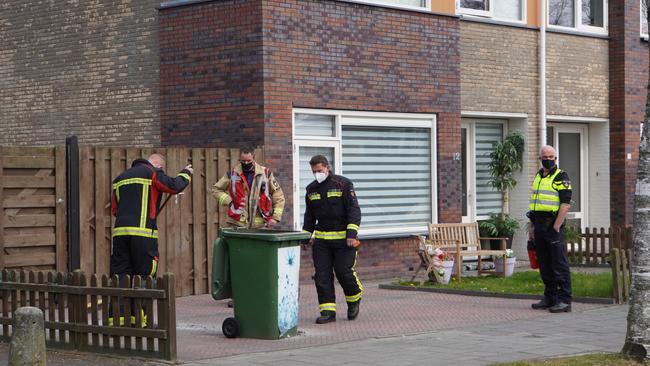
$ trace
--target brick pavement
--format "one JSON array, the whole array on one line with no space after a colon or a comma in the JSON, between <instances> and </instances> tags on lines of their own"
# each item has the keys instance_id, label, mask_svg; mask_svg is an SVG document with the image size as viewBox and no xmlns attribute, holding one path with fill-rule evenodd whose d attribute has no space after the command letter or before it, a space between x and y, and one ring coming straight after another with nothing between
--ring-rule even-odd
<instances>
[{"instance_id":1,"label":"brick pavement","mask_svg":"<svg viewBox=\"0 0 650 366\"><path fill-rule=\"evenodd\" d=\"M624 341L627 307L574 303L574 313L556 315L530 309L531 300L516 300L429 293L411 292L377 289L377 283L368 283L360 317L352 323L343 317L334 324L318 325L312 323L317 315L317 302L313 285L301 285L300 335L294 338L274 341L249 339L226 339L221 332L221 322L233 312L221 301L214 301L208 296L185 297L177 299L178 335L178 357L188 365L267 365L281 360L283 365L353 364L358 365L416 365L427 364L481 365L491 362L600 351L618 351ZM93 365L100 366L135 365L161 365L158 363L82 354L49 351L48 365ZM0 364L7 361L7 345L0 345ZM345 314L345 304L339 300L340 311Z\"/></svg>"}]
</instances>

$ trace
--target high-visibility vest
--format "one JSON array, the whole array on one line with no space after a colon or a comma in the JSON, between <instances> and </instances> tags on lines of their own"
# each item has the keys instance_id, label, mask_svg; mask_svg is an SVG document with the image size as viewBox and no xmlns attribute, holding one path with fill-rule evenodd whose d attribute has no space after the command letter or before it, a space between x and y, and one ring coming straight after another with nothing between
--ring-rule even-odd
<instances>
[{"instance_id":1,"label":"high-visibility vest","mask_svg":"<svg viewBox=\"0 0 650 366\"><path fill-rule=\"evenodd\" d=\"M544 177L538 172L535 177L532 186L532 193L529 208L531 211L544 212L558 212L560 205L559 191L566 189L571 189L570 185L565 185L564 182L554 182L556 176L562 172L558 167L554 173Z\"/></svg>"}]
</instances>

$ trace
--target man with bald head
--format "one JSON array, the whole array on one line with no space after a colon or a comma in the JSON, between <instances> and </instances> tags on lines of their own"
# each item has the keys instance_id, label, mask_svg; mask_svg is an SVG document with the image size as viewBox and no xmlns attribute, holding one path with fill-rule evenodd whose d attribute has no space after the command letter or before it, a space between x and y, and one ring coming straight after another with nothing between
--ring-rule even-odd
<instances>
[{"instance_id":1,"label":"man with bald head","mask_svg":"<svg viewBox=\"0 0 650 366\"><path fill-rule=\"evenodd\" d=\"M542 168L537 172L532 185L532 192L528 215L531 221L529 228L529 239L534 239L541 277L545 286L544 297L541 301L532 305L532 309L548 309L551 313L571 312L571 281L568 260L565 250L566 245L563 234L565 219L570 207L572 193L570 180L568 174L557 167L557 158L555 148L547 145L542 147L539 158Z\"/></svg>"},{"instance_id":2,"label":"man with bald head","mask_svg":"<svg viewBox=\"0 0 650 366\"><path fill-rule=\"evenodd\" d=\"M159 154L152 154L146 160L141 158L133 161L132 166L113 180L111 201L112 207L112 214L116 217L112 235L113 242L110 263L111 276L116 274L121 277L128 275L155 276L157 271L159 256L157 239L158 233L156 221L160 208L161 200L164 193L172 195L181 192L190 183L193 170L190 163L174 177L167 176L164 171L165 165L165 157ZM113 317L111 312L109 319L109 325L113 325ZM120 316L120 324L124 324L124 319ZM134 315L131 320L134 325Z\"/></svg>"}]
</instances>

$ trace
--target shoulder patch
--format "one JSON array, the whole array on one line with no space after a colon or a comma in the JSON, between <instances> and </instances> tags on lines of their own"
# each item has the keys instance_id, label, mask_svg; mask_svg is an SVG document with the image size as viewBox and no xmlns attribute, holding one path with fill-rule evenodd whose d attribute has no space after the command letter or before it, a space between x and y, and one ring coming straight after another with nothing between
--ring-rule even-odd
<instances>
[{"instance_id":1,"label":"shoulder patch","mask_svg":"<svg viewBox=\"0 0 650 366\"><path fill-rule=\"evenodd\" d=\"M571 182L567 179L562 181L562 184L565 188L569 188L571 186Z\"/></svg>"}]
</instances>

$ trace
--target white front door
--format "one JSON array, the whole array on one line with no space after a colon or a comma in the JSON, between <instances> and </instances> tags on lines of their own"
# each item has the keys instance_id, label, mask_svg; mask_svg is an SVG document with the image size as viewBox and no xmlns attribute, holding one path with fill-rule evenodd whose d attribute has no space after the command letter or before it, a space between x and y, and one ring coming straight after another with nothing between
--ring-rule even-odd
<instances>
[{"instance_id":1,"label":"white front door","mask_svg":"<svg viewBox=\"0 0 650 366\"><path fill-rule=\"evenodd\" d=\"M583 228L588 227L589 223L588 218L588 168L588 153L587 149L588 135L588 126L581 124L571 124L549 123L547 133L547 143L555 148L558 158L558 166L569 175L572 187L572 204L567 219L567 223L572 223L577 227Z\"/></svg>"}]
</instances>

